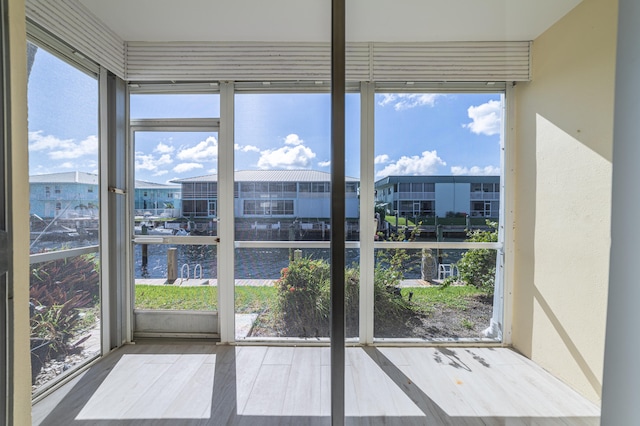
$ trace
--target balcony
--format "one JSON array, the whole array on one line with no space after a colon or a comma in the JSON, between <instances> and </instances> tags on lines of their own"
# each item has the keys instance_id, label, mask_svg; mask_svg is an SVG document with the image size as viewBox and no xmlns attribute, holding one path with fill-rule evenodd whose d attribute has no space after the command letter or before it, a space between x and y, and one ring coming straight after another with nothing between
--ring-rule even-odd
<instances>
[{"instance_id":1,"label":"balcony","mask_svg":"<svg viewBox=\"0 0 640 426\"><path fill-rule=\"evenodd\" d=\"M397 192L392 194L392 201L405 200L435 200L435 192Z\"/></svg>"},{"instance_id":2,"label":"balcony","mask_svg":"<svg viewBox=\"0 0 640 426\"><path fill-rule=\"evenodd\" d=\"M500 198L500 193L498 192L485 192L477 191L475 192L470 192L470 199L473 200L499 200Z\"/></svg>"}]
</instances>

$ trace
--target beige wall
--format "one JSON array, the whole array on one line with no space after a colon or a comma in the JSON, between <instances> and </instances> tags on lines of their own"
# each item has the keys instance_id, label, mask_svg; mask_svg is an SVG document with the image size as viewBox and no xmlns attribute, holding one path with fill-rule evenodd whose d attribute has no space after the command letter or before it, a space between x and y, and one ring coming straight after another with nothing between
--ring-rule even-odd
<instances>
[{"instance_id":1,"label":"beige wall","mask_svg":"<svg viewBox=\"0 0 640 426\"><path fill-rule=\"evenodd\" d=\"M533 77L531 83L516 85L516 130L515 167L516 173L514 294L512 340L515 348L592 400L599 403L601 391L609 265L614 78L617 0L586 0L533 42Z\"/></svg>"},{"instance_id":2,"label":"beige wall","mask_svg":"<svg viewBox=\"0 0 640 426\"><path fill-rule=\"evenodd\" d=\"M29 312L28 308L29 294L29 239L23 236L29 235L29 198L28 171L26 81L26 38L24 0L9 0L10 61L11 99L10 115L11 136L9 141L11 152L9 160L11 164L10 177L11 188L10 213L10 230L13 252L12 277L14 293L13 298L14 315L13 319L14 353L10 355L14 363L13 378L13 418L15 426L31 424L31 380L29 346Z\"/></svg>"}]
</instances>

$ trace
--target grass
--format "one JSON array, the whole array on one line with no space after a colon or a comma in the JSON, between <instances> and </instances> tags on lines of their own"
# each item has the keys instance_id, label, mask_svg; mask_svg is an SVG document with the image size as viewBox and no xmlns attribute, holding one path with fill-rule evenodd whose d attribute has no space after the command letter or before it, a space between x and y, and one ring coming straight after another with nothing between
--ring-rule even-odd
<instances>
[{"instance_id":1,"label":"grass","mask_svg":"<svg viewBox=\"0 0 640 426\"><path fill-rule=\"evenodd\" d=\"M465 328L472 331L475 326L474 322L473 322L466 318L463 318L461 322L461 325Z\"/></svg>"},{"instance_id":2,"label":"grass","mask_svg":"<svg viewBox=\"0 0 640 426\"><path fill-rule=\"evenodd\" d=\"M135 305L137 309L159 309L208 311L217 310L217 287L209 286L193 286L187 287L163 285L135 285ZM236 286L235 295L236 313L260 312L267 308L276 295L276 288L265 286L258 287L246 286Z\"/></svg>"},{"instance_id":3,"label":"grass","mask_svg":"<svg viewBox=\"0 0 640 426\"><path fill-rule=\"evenodd\" d=\"M162 285L135 285L135 305L136 309L151 309L192 310L217 310L217 288L212 286L197 286L185 287Z\"/></svg>"},{"instance_id":4,"label":"grass","mask_svg":"<svg viewBox=\"0 0 640 426\"><path fill-rule=\"evenodd\" d=\"M395 216L387 215L389 216L385 216L385 221L389 222L392 226L413 226L415 225L413 221L409 220L405 217L398 217L398 220L396 224L396 218Z\"/></svg>"},{"instance_id":5,"label":"grass","mask_svg":"<svg viewBox=\"0 0 640 426\"><path fill-rule=\"evenodd\" d=\"M217 310L217 288L212 286L196 286L192 287L136 285L136 309L206 310ZM402 296L407 299L409 292L413 292L412 301L417 311L429 313L435 305L464 311L467 307L467 298L486 293L472 286L450 286L448 287L414 287L402 289ZM277 287L269 286L236 286L235 291L235 307L237 313L253 313L262 312L271 306L277 295Z\"/></svg>"},{"instance_id":6,"label":"grass","mask_svg":"<svg viewBox=\"0 0 640 426\"><path fill-rule=\"evenodd\" d=\"M237 313L251 313L262 312L272 304L275 300L277 293L277 288L273 286L261 286L257 287L253 286L235 286L235 305Z\"/></svg>"},{"instance_id":7,"label":"grass","mask_svg":"<svg viewBox=\"0 0 640 426\"><path fill-rule=\"evenodd\" d=\"M473 286L450 286L446 287L424 287L402 288L402 297L408 297L409 292L413 292L412 302L416 304L419 311L429 312L433 306L437 304L443 307L451 308L461 310L467 309L467 298L486 293L485 291L480 290Z\"/></svg>"}]
</instances>

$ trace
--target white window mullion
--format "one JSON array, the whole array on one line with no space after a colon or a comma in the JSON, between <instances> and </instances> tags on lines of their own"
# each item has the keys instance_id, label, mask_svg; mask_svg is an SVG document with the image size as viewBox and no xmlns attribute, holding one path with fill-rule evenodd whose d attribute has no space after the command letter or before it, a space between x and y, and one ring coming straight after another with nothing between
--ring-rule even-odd
<instances>
[{"instance_id":1,"label":"white window mullion","mask_svg":"<svg viewBox=\"0 0 640 426\"><path fill-rule=\"evenodd\" d=\"M110 257L104 254L109 253L109 243L108 196L109 198L107 177L109 172L108 165L108 119L107 70L101 67L99 78L99 162L100 166L99 175L100 182L99 186L100 224L100 252L103 254L100 260L101 264L100 275L101 284L100 289L101 294L100 298L101 304L101 335L102 355L106 355L110 350L111 341L110 336L110 329L112 310L110 302L110 278L109 274L110 268Z\"/></svg>"},{"instance_id":2,"label":"white window mullion","mask_svg":"<svg viewBox=\"0 0 640 426\"><path fill-rule=\"evenodd\" d=\"M500 190L500 225L499 240L503 245L502 254L503 268L501 278L497 279L494 294L500 294L501 300L494 300L494 318L499 318L502 323L502 343L511 345L511 334L513 302L514 252L513 247L515 223L515 198L513 192L515 177L514 159L515 129L515 88L511 85L507 85L505 93L504 108L504 117L501 165L502 183ZM495 302L500 302L497 308ZM496 312L496 309L501 309L501 312Z\"/></svg>"},{"instance_id":3,"label":"white window mullion","mask_svg":"<svg viewBox=\"0 0 640 426\"><path fill-rule=\"evenodd\" d=\"M361 131L360 154L360 298L359 339L361 344L373 344L374 320L374 240L375 230L373 226L374 222L374 147L374 127L375 91L374 84L370 82L361 82Z\"/></svg>"},{"instance_id":4,"label":"white window mullion","mask_svg":"<svg viewBox=\"0 0 640 426\"><path fill-rule=\"evenodd\" d=\"M218 193L219 197L218 210L219 215L218 234L220 241L218 248L218 263L220 267L218 271L218 310L220 325L220 339L222 343L230 343L235 340L234 299L234 267L235 263L234 256L234 194L234 83L226 82L220 85L220 124L218 162Z\"/></svg>"}]
</instances>

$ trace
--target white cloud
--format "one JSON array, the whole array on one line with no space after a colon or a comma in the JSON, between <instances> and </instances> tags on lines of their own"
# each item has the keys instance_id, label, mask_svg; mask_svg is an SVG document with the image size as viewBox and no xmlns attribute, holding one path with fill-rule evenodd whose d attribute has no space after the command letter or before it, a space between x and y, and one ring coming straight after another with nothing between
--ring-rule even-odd
<instances>
[{"instance_id":1,"label":"white cloud","mask_svg":"<svg viewBox=\"0 0 640 426\"><path fill-rule=\"evenodd\" d=\"M382 95L382 99L377 104L381 106L393 105L394 109L397 111L408 109L421 106L434 106L437 99L446 95L430 93L424 94L406 94L408 93L392 94L387 93Z\"/></svg>"},{"instance_id":2,"label":"white cloud","mask_svg":"<svg viewBox=\"0 0 640 426\"><path fill-rule=\"evenodd\" d=\"M234 148L236 151L249 152L260 152L259 148L255 146L251 145L248 145L242 146L238 144L234 144Z\"/></svg>"},{"instance_id":3,"label":"white cloud","mask_svg":"<svg viewBox=\"0 0 640 426\"><path fill-rule=\"evenodd\" d=\"M145 154L141 152L135 152L135 170L142 170L157 171L160 167L164 165L171 164L173 160L169 154L164 154L158 157L152 154Z\"/></svg>"},{"instance_id":4,"label":"white cloud","mask_svg":"<svg viewBox=\"0 0 640 426\"><path fill-rule=\"evenodd\" d=\"M29 140L29 151L38 151L50 149L57 148L66 144L72 143L71 139L66 140L62 140L51 135L42 135L42 131L38 131L34 132L29 132L28 136Z\"/></svg>"},{"instance_id":5,"label":"white cloud","mask_svg":"<svg viewBox=\"0 0 640 426\"><path fill-rule=\"evenodd\" d=\"M458 166L452 166L451 171L453 175L480 175L491 176L500 175L500 167L488 166L483 167L477 166L473 166L470 168Z\"/></svg>"},{"instance_id":6,"label":"white cloud","mask_svg":"<svg viewBox=\"0 0 640 426\"><path fill-rule=\"evenodd\" d=\"M468 115L473 121L462 126L467 129L476 134L482 134L490 136L501 133L501 102L495 100L491 100L486 103L476 106L470 106L468 109Z\"/></svg>"},{"instance_id":7,"label":"white cloud","mask_svg":"<svg viewBox=\"0 0 640 426\"><path fill-rule=\"evenodd\" d=\"M374 164L385 164L389 162L389 157L387 154L383 154L375 157L374 162Z\"/></svg>"},{"instance_id":8,"label":"white cloud","mask_svg":"<svg viewBox=\"0 0 640 426\"><path fill-rule=\"evenodd\" d=\"M29 132L29 149L32 151L48 151L47 155L52 159L56 160L65 159L73 159L88 155L97 155L98 151L98 138L94 135L89 136L85 139L77 143L72 139L60 139L52 135L43 135L41 130L34 132Z\"/></svg>"},{"instance_id":9,"label":"white cloud","mask_svg":"<svg viewBox=\"0 0 640 426\"><path fill-rule=\"evenodd\" d=\"M188 160L194 162L201 162L216 161L218 156L218 142L214 136L210 136L205 140L200 142L193 147L185 148L181 147L177 154L177 158L181 160Z\"/></svg>"},{"instance_id":10,"label":"white cloud","mask_svg":"<svg viewBox=\"0 0 640 426\"><path fill-rule=\"evenodd\" d=\"M318 166L321 167L327 167L331 165L331 161L329 160L325 161L322 161L318 163Z\"/></svg>"},{"instance_id":11,"label":"white cloud","mask_svg":"<svg viewBox=\"0 0 640 426\"><path fill-rule=\"evenodd\" d=\"M261 156L257 164L259 168L264 169L275 168L286 169L307 168L311 165L311 160L317 156L309 147L304 145L304 141L295 134L290 134L284 140L285 146L275 149L269 149L261 151Z\"/></svg>"},{"instance_id":12,"label":"white cloud","mask_svg":"<svg viewBox=\"0 0 640 426\"><path fill-rule=\"evenodd\" d=\"M287 145L293 145L295 146L300 145L305 143L302 139L301 140L297 134L290 134L285 137L284 143Z\"/></svg>"},{"instance_id":13,"label":"white cloud","mask_svg":"<svg viewBox=\"0 0 640 426\"><path fill-rule=\"evenodd\" d=\"M174 152L175 148L172 146L159 142L154 151L161 154L169 154Z\"/></svg>"},{"instance_id":14,"label":"white cloud","mask_svg":"<svg viewBox=\"0 0 640 426\"><path fill-rule=\"evenodd\" d=\"M60 163L59 167L62 168L72 169L77 167L74 163L70 162L65 162L61 164Z\"/></svg>"},{"instance_id":15,"label":"white cloud","mask_svg":"<svg viewBox=\"0 0 640 426\"><path fill-rule=\"evenodd\" d=\"M164 175L168 173L168 170L160 170L158 171L154 173L153 172L153 176L160 176Z\"/></svg>"},{"instance_id":16,"label":"white cloud","mask_svg":"<svg viewBox=\"0 0 640 426\"><path fill-rule=\"evenodd\" d=\"M425 151L419 156L410 156L412 157L403 156L398 160L389 164L383 169L376 173L376 177L383 177L393 175L431 175L436 174L439 167L447 164L438 156L436 150L432 151Z\"/></svg>"},{"instance_id":17,"label":"white cloud","mask_svg":"<svg viewBox=\"0 0 640 426\"><path fill-rule=\"evenodd\" d=\"M177 173L182 173L193 170L203 168L203 165L199 163L190 162L188 163L181 163L175 166L172 170Z\"/></svg>"}]
</instances>

